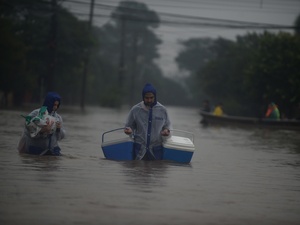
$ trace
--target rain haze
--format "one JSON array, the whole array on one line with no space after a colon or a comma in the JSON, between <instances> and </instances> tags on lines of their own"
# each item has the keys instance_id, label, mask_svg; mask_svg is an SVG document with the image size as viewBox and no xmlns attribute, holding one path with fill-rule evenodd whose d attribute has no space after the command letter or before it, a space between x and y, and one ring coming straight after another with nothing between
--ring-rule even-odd
<instances>
[{"instance_id":1,"label":"rain haze","mask_svg":"<svg viewBox=\"0 0 300 225\"><path fill-rule=\"evenodd\" d=\"M300 217L300 26L300 0L147 0L141 1L89 0L2 0L0 9L1 57L0 64L0 224L7 225L87 225L289 225L299 225ZM134 155L142 145L133 143L145 137L141 150L152 160L139 160ZM128 137L124 128L145 128L142 132L138 130ZM110 158L105 154L104 147L115 156ZM90 7L94 1L91 26ZM159 136L170 132L172 136L167 138ZM151 144L152 136L157 137L157 142ZM176 160L166 157L166 152L171 154ZM176 141L168 146L164 145L177 139L185 142ZM152 150L159 154L150 156ZM48 119L53 127L46 125Z\"/></svg>"},{"instance_id":2,"label":"rain haze","mask_svg":"<svg viewBox=\"0 0 300 225\"><path fill-rule=\"evenodd\" d=\"M281 31L292 32L295 21L300 12L300 0L242 0L238 1L230 0L187 0L183 1L179 0L139 0L135 1L147 4L149 10L155 11L159 16L161 20L160 26L155 31L163 42L160 47L160 53L161 57L157 61L163 71L165 76L182 76L182 71L181 75L174 60L181 48L178 41L185 40L192 38L201 38L205 37L216 38L221 37L233 40L239 35L243 35L249 32L262 32L264 29L275 32ZM96 1L94 9L93 25L100 27L109 21L109 17L112 10L117 7L120 1ZM81 19L88 20L91 0L79 0L75 1L65 1L63 5ZM232 24L238 26L233 29ZM257 28L249 28L249 25L255 27Z\"/></svg>"}]
</instances>

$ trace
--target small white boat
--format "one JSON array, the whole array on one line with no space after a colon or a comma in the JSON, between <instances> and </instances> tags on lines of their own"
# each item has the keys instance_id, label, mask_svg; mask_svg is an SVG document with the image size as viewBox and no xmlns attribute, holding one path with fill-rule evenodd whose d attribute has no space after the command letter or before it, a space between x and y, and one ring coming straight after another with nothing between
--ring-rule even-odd
<instances>
[{"instance_id":1,"label":"small white boat","mask_svg":"<svg viewBox=\"0 0 300 225\"><path fill-rule=\"evenodd\" d=\"M171 137L166 139L163 143L163 160L173 161L183 163L190 163L192 157L195 150L194 141L194 137L192 133L186 131L178 130L172 130L172 133L176 132L180 132L186 134L183 136L176 136L172 135ZM108 131L104 132L102 135L102 143L101 145L104 156L108 159L113 160L134 160L133 155L133 149L134 141L133 137L127 135L123 133L123 135L116 136L109 140L106 139L107 134L125 129L123 128L118 128ZM189 136L192 138L186 137L185 136Z\"/></svg>"}]
</instances>

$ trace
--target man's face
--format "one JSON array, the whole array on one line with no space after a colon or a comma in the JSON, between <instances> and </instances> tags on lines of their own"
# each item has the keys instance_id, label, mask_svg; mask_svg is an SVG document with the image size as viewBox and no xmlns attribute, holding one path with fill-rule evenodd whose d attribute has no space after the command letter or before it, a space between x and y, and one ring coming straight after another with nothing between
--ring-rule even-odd
<instances>
[{"instance_id":1,"label":"man's face","mask_svg":"<svg viewBox=\"0 0 300 225\"><path fill-rule=\"evenodd\" d=\"M59 105L59 101L55 101L53 107L53 111L56 111L57 110Z\"/></svg>"},{"instance_id":2,"label":"man's face","mask_svg":"<svg viewBox=\"0 0 300 225\"><path fill-rule=\"evenodd\" d=\"M149 106L154 103L155 99L155 97L153 93L146 93L144 97L144 104L147 106Z\"/></svg>"}]
</instances>

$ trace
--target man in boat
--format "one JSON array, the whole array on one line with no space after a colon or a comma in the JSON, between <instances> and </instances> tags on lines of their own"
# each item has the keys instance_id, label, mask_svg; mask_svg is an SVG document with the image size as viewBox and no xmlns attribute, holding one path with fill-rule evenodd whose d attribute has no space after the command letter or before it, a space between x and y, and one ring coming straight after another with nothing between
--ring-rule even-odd
<instances>
[{"instance_id":1,"label":"man in boat","mask_svg":"<svg viewBox=\"0 0 300 225\"><path fill-rule=\"evenodd\" d=\"M166 108L161 104L157 100L156 94L156 90L151 84L147 83L144 87L142 91L142 101L131 108L126 123L124 131L127 135L134 135L134 158L137 160L158 160L162 159L163 154L163 150L162 143L164 138L170 137L171 123Z\"/></svg>"},{"instance_id":2,"label":"man in boat","mask_svg":"<svg viewBox=\"0 0 300 225\"><path fill-rule=\"evenodd\" d=\"M209 113L211 112L210 104L208 100L204 100L202 106L201 111ZM204 118L202 118L200 122L202 124L206 126L208 125L208 121Z\"/></svg>"},{"instance_id":3,"label":"man in boat","mask_svg":"<svg viewBox=\"0 0 300 225\"><path fill-rule=\"evenodd\" d=\"M268 107L267 111L265 115L266 118L278 120L280 119L280 113L278 108L276 104L272 102L272 103L269 104Z\"/></svg>"},{"instance_id":4,"label":"man in boat","mask_svg":"<svg viewBox=\"0 0 300 225\"><path fill-rule=\"evenodd\" d=\"M65 137L65 131L63 127L63 121L61 116L57 112L61 102L61 97L57 93L53 92L49 92L46 96L42 107L34 110L24 118L26 119L25 124L24 130L18 145L18 151L21 153L26 153L38 155L60 155L61 150L57 142Z\"/></svg>"},{"instance_id":5,"label":"man in boat","mask_svg":"<svg viewBox=\"0 0 300 225\"><path fill-rule=\"evenodd\" d=\"M210 104L208 100L204 100L203 103L202 107L202 111L207 112L211 112Z\"/></svg>"}]
</instances>

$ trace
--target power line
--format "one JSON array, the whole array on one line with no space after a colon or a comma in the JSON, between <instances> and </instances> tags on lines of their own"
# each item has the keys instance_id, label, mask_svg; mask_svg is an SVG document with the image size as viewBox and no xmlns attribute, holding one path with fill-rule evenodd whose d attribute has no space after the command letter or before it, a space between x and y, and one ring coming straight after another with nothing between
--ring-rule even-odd
<instances>
[{"instance_id":1,"label":"power line","mask_svg":"<svg viewBox=\"0 0 300 225\"><path fill-rule=\"evenodd\" d=\"M161 19L160 20L160 24L172 26L181 26L204 27L219 28L242 29L295 29L295 26L290 26L276 25L261 23L254 23L238 21L219 19L207 18L203 17L187 16L178 15L178 14L165 13L163 14L159 14ZM131 16L126 19L126 20L134 22L151 22L156 23L159 21L149 19L136 17L136 18L132 17L130 13L129 14L127 14ZM111 18L109 15L99 14L94 14L95 17ZM79 16L89 16L85 13L76 12L72 13ZM142 11L136 10L142 13ZM133 8L129 10L134 10Z\"/></svg>"},{"instance_id":2,"label":"power line","mask_svg":"<svg viewBox=\"0 0 300 225\"><path fill-rule=\"evenodd\" d=\"M300 0L289 0L284 2L284 3L280 0L278 2L275 0L270 1L266 4L266 0L262 2L264 6L260 7L260 1L237 1L211 0L192 1L172 0L163 0L157 1L160 3L152 3L156 1L152 1L142 0L136 2L143 3L154 8L161 7L167 8L169 12L171 8L172 9L184 9L182 8L191 9L201 9L235 11L241 11L253 13L260 12L289 14L292 13L298 13L300 5ZM78 4L83 4L87 5L88 3L81 0L65 0L65 2L72 2ZM121 2L111 0L107 3L115 3L114 5L110 5L111 7L115 7ZM106 1L101 1L102 3L96 3L98 4L102 4ZM290 1L293 4L289 4Z\"/></svg>"},{"instance_id":3,"label":"power line","mask_svg":"<svg viewBox=\"0 0 300 225\"><path fill-rule=\"evenodd\" d=\"M175 7L173 8L180 7L185 7L182 4L186 5L186 9L187 8L200 8L209 6L210 7L215 7L230 8L234 10L243 8L247 10L252 9L272 10L276 10L276 12L280 12L277 10L288 9L294 11L298 9L297 6L299 7L300 3L299 0L294 0L284 1L280 0L278 1L274 0L270 1L271 0L267 1L266 0L262 1L256 0L258 1L251 1L247 0L243 1L241 0L237 1L231 0L232 1L226 0L228 1L220 0L204 0L192 1L184 0L186 1L176 0L160 0L158 5L152 1L147 4L157 6ZM146 0L144 1L139 1L142 2L147 2ZM289 2L293 4L291 6ZM179 4L181 6L179 6L175 4ZM165 3L168 2L172 4Z\"/></svg>"},{"instance_id":4,"label":"power line","mask_svg":"<svg viewBox=\"0 0 300 225\"><path fill-rule=\"evenodd\" d=\"M285 26L273 25L262 23L257 23L237 21L232 20L218 19L203 17L189 16L170 13L157 13L161 19L161 24L172 25L177 25L182 26L189 25L187 26L216 27L223 27L241 29L257 28L258 29L293 29L296 27L290 26ZM145 15L145 13L149 13L149 11L138 9L128 7L118 6L119 8L123 9L122 15L126 14L131 15L132 12L138 13L141 15ZM95 3L95 7L106 9L113 10L117 7L110 5L99 3ZM70 2L81 4L87 4L81 1L75 0L67 0ZM153 21L142 18L138 18L139 21L150 22L156 22L158 21ZM108 17L108 15L102 15L95 12L95 17ZM76 13L76 15L87 16L87 14L83 13ZM132 18L127 20L135 21ZM176 20L176 22L173 21Z\"/></svg>"}]
</instances>

